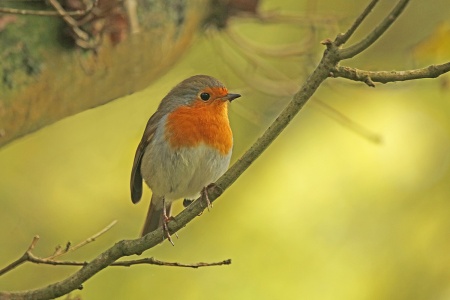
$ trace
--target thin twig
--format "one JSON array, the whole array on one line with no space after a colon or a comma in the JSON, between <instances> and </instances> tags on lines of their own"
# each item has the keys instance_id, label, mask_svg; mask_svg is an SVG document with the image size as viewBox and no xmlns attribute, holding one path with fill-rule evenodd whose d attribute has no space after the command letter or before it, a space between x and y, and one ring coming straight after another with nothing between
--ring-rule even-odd
<instances>
[{"instance_id":1,"label":"thin twig","mask_svg":"<svg viewBox=\"0 0 450 300\"><path fill-rule=\"evenodd\" d=\"M48 0L50 4L54 7L56 11L71 28L78 38L79 38L84 41L88 41L89 39L89 35L84 31L80 28L76 20L71 16L69 14L61 5L58 1L54 0Z\"/></svg>"},{"instance_id":2,"label":"thin twig","mask_svg":"<svg viewBox=\"0 0 450 300\"><path fill-rule=\"evenodd\" d=\"M68 261L59 261L51 259L37 257L31 253L29 253L27 261L37 264L42 264L58 266L84 266L88 264L88 262Z\"/></svg>"},{"instance_id":3,"label":"thin twig","mask_svg":"<svg viewBox=\"0 0 450 300\"><path fill-rule=\"evenodd\" d=\"M55 11L45 10L30 10L20 9L1 7L0 9L0 13L10 14L27 15L44 16L59 17L60 15L59 13ZM66 13L69 15L72 16L82 16L86 14L86 10L78 10L74 11L70 11Z\"/></svg>"},{"instance_id":4,"label":"thin twig","mask_svg":"<svg viewBox=\"0 0 450 300\"><path fill-rule=\"evenodd\" d=\"M26 252L31 252L33 250L40 238L39 235L35 235L37 236L34 236L32 241Z\"/></svg>"},{"instance_id":5,"label":"thin twig","mask_svg":"<svg viewBox=\"0 0 450 300\"><path fill-rule=\"evenodd\" d=\"M380 0L372 0L362 13L361 13L352 25L345 33L341 34L340 34L336 37L335 42L336 46L339 46L346 43L363 21L371 12L375 6L379 1Z\"/></svg>"},{"instance_id":6,"label":"thin twig","mask_svg":"<svg viewBox=\"0 0 450 300\"><path fill-rule=\"evenodd\" d=\"M44 10L32 10L20 9L12 8L0 7L0 13L26 15L47 16L58 17L62 15L58 12L56 11ZM66 12L66 15L71 16L83 16L91 12L92 10L96 5L96 1L90 1L86 9L80 10L70 11Z\"/></svg>"},{"instance_id":7,"label":"thin twig","mask_svg":"<svg viewBox=\"0 0 450 300\"><path fill-rule=\"evenodd\" d=\"M184 264L176 262L166 262L155 259L152 257L148 257L150 258L138 259L140 260L122 261L113 263L111 266L130 266L140 264L149 264L163 266L181 267L192 268L208 267L213 266L230 265L231 263L231 259L228 259L218 262L207 263L201 262L193 264Z\"/></svg>"},{"instance_id":8,"label":"thin twig","mask_svg":"<svg viewBox=\"0 0 450 300\"><path fill-rule=\"evenodd\" d=\"M167 262L156 259L152 257L148 257L150 258L145 258L136 260L122 261L112 263L110 266L116 266L129 267L134 265L145 264L164 266L178 267L193 268L208 267L212 266L229 265L231 264L231 259L227 259L222 261L209 263L202 262L191 264L186 264L175 262ZM31 254L28 258L27 261L37 264L42 264L58 266L86 266L89 262L69 261L58 261L50 259L42 258L37 257Z\"/></svg>"},{"instance_id":9,"label":"thin twig","mask_svg":"<svg viewBox=\"0 0 450 300\"><path fill-rule=\"evenodd\" d=\"M229 65L230 69L250 86L266 94L273 96L292 96L298 89L298 85L296 80L290 78L278 69L271 66L262 59L254 55L254 51L246 51L245 49L241 51L236 51L236 53L244 58L255 70L259 70L265 73L277 78L277 81L261 77L257 78L257 72L250 77L248 73L239 72L231 62ZM229 55L230 51L225 51L228 53L224 53L221 49L217 49L217 51L223 54L222 57L231 61L233 60ZM225 35L225 41L231 48L233 44L229 36ZM216 47L215 42L212 46Z\"/></svg>"},{"instance_id":10,"label":"thin twig","mask_svg":"<svg viewBox=\"0 0 450 300\"><path fill-rule=\"evenodd\" d=\"M288 78L285 73L264 63L265 62L257 60L251 55L250 49L244 49L241 54L245 57L246 61L254 64L257 68L274 77L277 77L277 81L268 80L263 84L254 76L250 78L250 77L243 74L239 75L248 84L252 86L256 89L271 96L279 96L285 93L289 96L295 93L298 88L293 79ZM329 105L317 99L311 104L315 104L322 108L323 112L336 121L353 132L374 143L380 143L381 139L380 135L372 132L368 129L349 118ZM238 42L238 44L241 48L245 43ZM229 33L233 32L227 29L228 34ZM231 67L233 71L238 72L235 70ZM231 42L229 46L233 46ZM285 87L289 85L289 89ZM228 64L232 67L233 64ZM225 54L223 57L227 57Z\"/></svg>"},{"instance_id":11,"label":"thin twig","mask_svg":"<svg viewBox=\"0 0 450 300\"><path fill-rule=\"evenodd\" d=\"M316 98L310 103L316 105L321 108L323 113L324 113L344 127L349 130L373 143L378 144L382 142L382 137L378 134L351 119L333 107L326 103Z\"/></svg>"},{"instance_id":12,"label":"thin twig","mask_svg":"<svg viewBox=\"0 0 450 300\"><path fill-rule=\"evenodd\" d=\"M287 24L291 23L297 25L310 25L311 23L315 23L321 25L326 25L331 23L335 23L340 17L337 15L322 16L317 14L304 14L285 12L274 11L256 12L258 14L241 12L237 15L240 22L245 21L254 22L256 21L268 24L276 24L283 23Z\"/></svg>"},{"instance_id":13,"label":"thin twig","mask_svg":"<svg viewBox=\"0 0 450 300\"><path fill-rule=\"evenodd\" d=\"M229 27L225 31L229 38L240 48L249 53L254 54L258 54L267 56L272 57L281 57L298 56L307 54L314 44L313 41L314 29L312 29L313 33L300 45L296 44L292 44L280 46L271 46L267 45L261 46L250 42L246 39L241 36L237 31Z\"/></svg>"},{"instance_id":14,"label":"thin twig","mask_svg":"<svg viewBox=\"0 0 450 300\"><path fill-rule=\"evenodd\" d=\"M75 250L95 240L114 226L117 221L114 221L102 230L82 242L71 248L67 248L62 251L58 248L54 255L46 258L41 258L34 255L32 251L39 240L39 236L35 236L24 254L18 259L4 268L0 270L0 276L12 270L25 262L29 262L37 264L42 264L58 266L84 266L88 265L88 262L70 261L60 261L54 260L54 258ZM227 265L231 264L231 259L229 259L217 262L208 263L202 262L191 264L186 264L175 262L167 262L158 260L152 257L146 258L136 260L122 261L109 264L112 266L119 266L128 267L140 264L148 264L162 266L193 268Z\"/></svg>"},{"instance_id":15,"label":"thin twig","mask_svg":"<svg viewBox=\"0 0 450 300\"><path fill-rule=\"evenodd\" d=\"M93 242L94 241L99 237L111 229L117 222L117 220L115 220L103 229L102 230L83 241L76 245L72 247L71 248L69 243L63 251L57 251L52 255L43 259L47 260L51 260L55 258L70 252L72 252L84 246L89 243Z\"/></svg>"},{"instance_id":16,"label":"thin twig","mask_svg":"<svg viewBox=\"0 0 450 300\"><path fill-rule=\"evenodd\" d=\"M10 264L4 268L0 270L0 276L12 270L27 261L39 264L64 265L82 265L87 263L69 262L58 262L53 259L67 253L72 252L87 244L92 242L112 228L118 221L115 220L99 232L90 237L73 247L70 247L70 241L62 251L59 245L53 255L45 258L41 258L34 255L32 251L36 245L39 240L39 236L36 235L23 255L15 261Z\"/></svg>"},{"instance_id":17,"label":"thin twig","mask_svg":"<svg viewBox=\"0 0 450 300\"><path fill-rule=\"evenodd\" d=\"M39 236L37 235L35 236L34 236L32 241L27 249L23 255L18 259L7 266L0 270L0 276L10 271L27 261L29 261L29 254L34 248L39 239Z\"/></svg>"},{"instance_id":18,"label":"thin twig","mask_svg":"<svg viewBox=\"0 0 450 300\"><path fill-rule=\"evenodd\" d=\"M358 43L352 46L345 48L340 51L340 59L342 60L346 59L351 58L360 53L366 49L375 42L378 38L382 36L385 31L387 30L403 11L406 6L409 2L409 0L400 0L397 4L384 20L376 27L374 28L372 32L368 34L365 38Z\"/></svg>"},{"instance_id":19,"label":"thin twig","mask_svg":"<svg viewBox=\"0 0 450 300\"><path fill-rule=\"evenodd\" d=\"M373 82L386 83L404 81L428 78L435 78L445 73L450 71L450 62L442 64L429 66L419 69L399 71L371 71L361 70L344 66L337 66L332 72L332 77L340 77L356 81L360 81L365 83L370 86L374 86Z\"/></svg>"}]
</instances>

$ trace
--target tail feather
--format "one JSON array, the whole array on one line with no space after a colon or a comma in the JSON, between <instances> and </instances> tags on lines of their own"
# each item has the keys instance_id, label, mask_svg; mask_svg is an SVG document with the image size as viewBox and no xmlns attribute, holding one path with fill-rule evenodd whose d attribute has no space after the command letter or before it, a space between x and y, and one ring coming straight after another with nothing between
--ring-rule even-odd
<instances>
[{"instance_id":1,"label":"tail feather","mask_svg":"<svg viewBox=\"0 0 450 300\"><path fill-rule=\"evenodd\" d=\"M159 227L163 225L164 220L163 205L163 198L158 196L152 196L152 197L147 215L141 235L143 236L155 230ZM166 203L166 215L170 218L171 208L171 203Z\"/></svg>"}]
</instances>

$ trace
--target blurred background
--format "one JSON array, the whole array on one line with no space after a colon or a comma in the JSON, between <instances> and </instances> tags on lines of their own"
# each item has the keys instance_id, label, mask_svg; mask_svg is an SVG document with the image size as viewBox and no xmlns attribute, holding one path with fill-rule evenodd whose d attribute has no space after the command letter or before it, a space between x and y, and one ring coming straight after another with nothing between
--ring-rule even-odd
<instances>
[{"instance_id":1,"label":"blurred background","mask_svg":"<svg viewBox=\"0 0 450 300\"><path fill-rule=\"evenodd\" d=\"M450 299L450 94L447 75L439 78L381 85L374 88L341 79L328 79L295 119L262 156L215 202L212 211L204 213L179 232L174 247L165 242L142 254L162 260L184 263L209 262L233 259L229 266L188 269L147 265L107 268L86 282L83 290L71 293L84 299L444 299ZM319 42L346 30L368 2L329 1L263 0L257 10L267 18L257 21L254 16L231 19L220 31L214 25L204 29L176 65L145 90L65 119L14 142L0 149L0 269L21 256L36 234L41 237L33 253L40 256L51 256L56 245L75 244L99 231L115 219L119 222L98 240L60 259L89 261L118 241L138 237L152 193L146 188L142 203L132 205L129 193L129 179L134 153L147 121L165 94L178 82L194 74L209 74L225 82L230 90L243 96L230 105L230 118L235 140L233 163L241 156L276 117L320 59L323 49ZM400 18L380 40L361 56L342 64L368 70L396 70L416 68L450 60L450 9L446 0L435 0L432 5L426 1L412 1ZM0 277L0 290L25 290L46 286L75 272L78 268L26 264ZM383 1L349 43L365 35L392 7L391 1ZM286 55L290 48L302 50L294 55ZM175 214L182 210L181 202L176 204Z\"/></svg>"}]
</instances>

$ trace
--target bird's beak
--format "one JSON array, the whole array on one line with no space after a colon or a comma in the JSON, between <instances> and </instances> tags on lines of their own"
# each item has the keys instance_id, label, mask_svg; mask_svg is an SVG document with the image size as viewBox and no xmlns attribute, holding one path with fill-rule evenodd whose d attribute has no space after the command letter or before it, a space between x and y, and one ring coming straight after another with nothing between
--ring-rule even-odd
<instances>
[{"instance_id":1,"label":"bird's beak","mask_svg":"<svg viewBox=\"0 0 450 300\"><path fill-rule=\"evenodd\" d=\"M231 102L232 101L235 99L239 98L240 97L242 96L239 94L228 94L222 99L225 99Z\"/></svg>"}]
</instances>

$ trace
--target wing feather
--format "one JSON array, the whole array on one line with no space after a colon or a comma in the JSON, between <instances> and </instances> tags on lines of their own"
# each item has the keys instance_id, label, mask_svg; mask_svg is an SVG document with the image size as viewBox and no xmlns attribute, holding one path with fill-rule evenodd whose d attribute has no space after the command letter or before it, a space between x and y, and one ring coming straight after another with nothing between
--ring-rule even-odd
<instances>
[{"instance_id":1,"label":"wing feather","mask_svg":"<svg viewBox=\"0 0 450 300\"><path fill-rule=\"evenodd\" d=\"M141 140L137 148L135 155L132 169L131 174L130 187L131 195L131 199L133 203L138 203L142 196L142 183L141 164L142 158L145 152L147 146L152 140L159 123L163 115L158 109L148 121L147 125Z\"/></svg>"}]
</instances>

